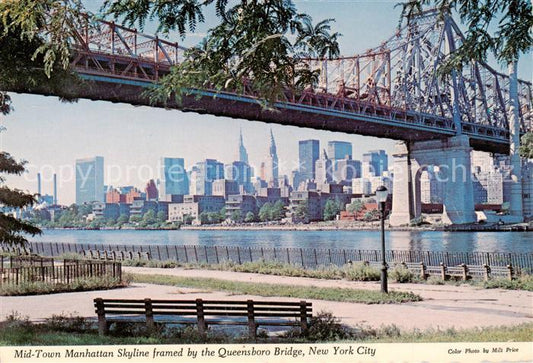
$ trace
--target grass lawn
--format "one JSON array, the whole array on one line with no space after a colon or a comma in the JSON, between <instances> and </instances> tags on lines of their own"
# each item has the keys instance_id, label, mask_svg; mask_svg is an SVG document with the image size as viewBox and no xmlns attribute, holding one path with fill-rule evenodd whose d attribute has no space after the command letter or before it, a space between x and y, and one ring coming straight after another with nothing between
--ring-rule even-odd
<instances>
[{"instance_id":1,"label":"grass lawn","mask_svg":"<svg viewBox=\"0 0 533 363\"><path fill-rule=\"evenodd\" d=\"M240 282L209 278L195 278L159 275L129 274L129 279L133 282L175 286L206 289L207 290L228 292L236 294L242 294L262 296L267 296L290 297L304 299L314 299L371 304L392 303L399 303L417 301L422 301L421 297L411 292L391 292L384 294L378 291L374 291L357 289L335 288L327 288L300 286L295 286L280 284L273 284L246 282Z\"/></svg>"},{"instance_id":2,"label":"grass lawn","mask_svg":"<svg viewBox=\"0 0 533 363\"><path fill-rule=\"evenodd\" d=\"M42 323L33 323L19 316L12 317L6 321L0 323L0 346L43 345L111 345L140 344L195 344L210 343L214 344L229 343L292 343L329 342L406 343L471 342L529 342L533 333L533 323L526 323L514 326L489 327L458 330L453 329L421 331L417 330L403 331L393 325L376 328L361 326L353 328L342 326L336 318L326 315L312 318L308 336L301 336L298 331L291 331L287 334L273 337L264 336L255 341L249 339L244 331L242 335L232 335L210 331L205 335L200 334L195 328L162 328L151 334L147 334L143 324L135 324L112 330L110 336L99 336L94 322L78 317L55 316L47 319Z\"/></svg>"}]
</instances>

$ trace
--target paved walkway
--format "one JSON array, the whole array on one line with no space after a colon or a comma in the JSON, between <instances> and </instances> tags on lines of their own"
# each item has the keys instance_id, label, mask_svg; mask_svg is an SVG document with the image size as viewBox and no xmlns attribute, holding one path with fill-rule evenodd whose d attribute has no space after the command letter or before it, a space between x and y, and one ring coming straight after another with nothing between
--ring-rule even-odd
<instances>
[{"instance_id":1,"label":"paved walkway","mask_svg":"<svg viewBox=\"0 0 533 363\"><path fill-rule=\"evenodd\" d=\"M377 327L383 325L394 324L403 329L450 328L462 328L520 324L524 322L533 322L533 292L493 289L481 289L466 285L458 286L390 283L389 291L411 291L422 296L425 301L400 304L382 304L370 305L316 300L312 300L314 312L325 311L331 312L346 324L352 325L362 324ZM205 291L196 289L145 284L133 284L128 288L111 290L54 294L50 295L14 297L0 297L0 320L14 311L35 321L60 313L94 317L93 298L100 297L146 298L189 299L201 298L208 299L251 299L276 300L280 298L235 295L230 293ZM357 282L290 277L220 271L140 268L124 267L126 272L194 277L209 277L228 280L325 287L360 288L380 290L379 282Z\"/></svg>"}]
</instances>

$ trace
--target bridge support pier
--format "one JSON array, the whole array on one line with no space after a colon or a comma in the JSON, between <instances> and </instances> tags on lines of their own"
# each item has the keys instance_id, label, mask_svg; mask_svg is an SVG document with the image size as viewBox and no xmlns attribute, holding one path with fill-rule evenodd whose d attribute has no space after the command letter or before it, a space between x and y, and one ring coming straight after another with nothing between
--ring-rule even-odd
<instances>
[{"instance_id":1,"label":"bridge support pier","mask_svg":"<svg viewBox=\"0 0 533 363\"><path fill-rule=\"evenodd\" d=\"M411 219L419 217L421 213L421 198L420 181L421 173L430 166L435 166L439 168L439 178L444 184L443 209L442 221L446 224L462 224L476 222L473 197L473 188L471 174L470 146L468 136L460 135L444 139L419 142L413 142L407 145L401 143L396 146L394 156L394 172L393 201L392 212L390 218L390 225L395 226L408 224Z\"/></svg>"}]
</instances>

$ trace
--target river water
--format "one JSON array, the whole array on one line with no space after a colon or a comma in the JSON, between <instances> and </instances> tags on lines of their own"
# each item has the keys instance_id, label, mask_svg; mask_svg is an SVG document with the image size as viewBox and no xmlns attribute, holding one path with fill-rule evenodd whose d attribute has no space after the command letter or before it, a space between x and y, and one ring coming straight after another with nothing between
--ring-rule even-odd
<instances>
[{"instance_id":1,"label":"river water","mask_svg":"<svg viewBox=\"0 0 533 363\"><path fill-rule=\"evenodd\" d=\"M315 231L246 230L45 230L43 234L29 239L31 241L102 244L111 245L145 245L149 244L160 245L237 246L319 248L358 249L368 250L380 248L380 231L333 231L329 230ZM393 250L421 250L459 252L500 252L533 253L533 232L454 232L432 231L386 231L386 248Z\"/></svg>"}]
</instances>

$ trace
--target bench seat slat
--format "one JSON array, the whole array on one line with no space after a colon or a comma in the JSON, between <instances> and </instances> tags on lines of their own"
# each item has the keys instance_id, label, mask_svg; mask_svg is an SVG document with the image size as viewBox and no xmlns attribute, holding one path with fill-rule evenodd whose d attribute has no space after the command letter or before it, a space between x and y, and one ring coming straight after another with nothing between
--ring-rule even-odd
<instances>
[{"instance_id":1,"label":"bench seat slat","mask_svg":"<svg viewBox=\"0 0 533 363\"><path fill-rule=\"evenodd\" d=\"M115 303L112 303L108 304L104 304L105 309L110 308L138 308L143 309L145 308L145 304L144 303L140 304L125 304Z\"/></svg>"},{"instance_id":2,"label":"bench seat slat","mask_svg":"<svg viewBox=\"0 0 533 363\"><path fill-rule=\"evenodd\" d=\"M196 310L196 305L185 306L175 305L167 305L169 304L162 305L156 304L152 304L152 308L154 311L158 309L168 309L187 310ZM205 310L205 305L204 308Z\"/></svg>"},{"instance_id":3,"label":"bench seat slat","mask_svg":"<svg viewBox=\"0 0 533 363\"><path fill-rule=\"evenodd\" d=\"M301 303L299 302L292 302L258 301L254 301L254 306L270 305L273 306L288 306L299 307ZM197 302L194 300L151 300L152 304L155 305L159 303L171 305L177 304L180 305L194 304ZM247 301L235 301L213 300L203 300L204 306L212 304L233 305L247 305ZM140 304L144 304L143 300L133 299L101 299L106 306L111 303L125 303ZM312 303L306 301L305 306L312 306Z\"/></svg>"}]
</instances>

